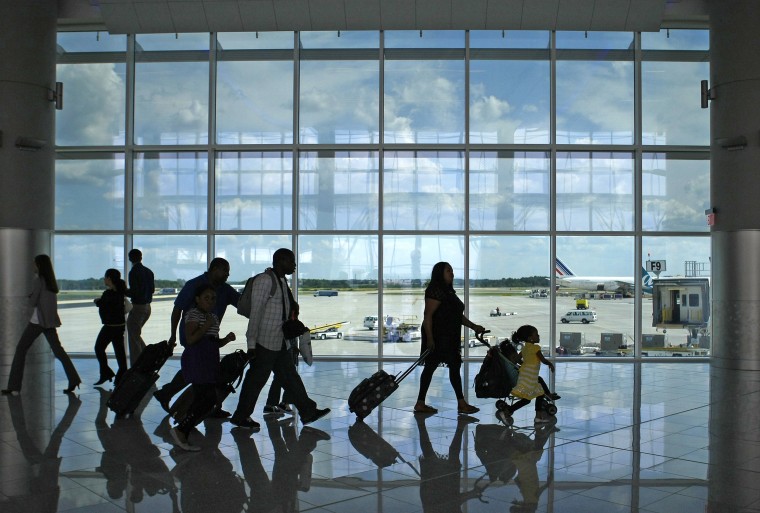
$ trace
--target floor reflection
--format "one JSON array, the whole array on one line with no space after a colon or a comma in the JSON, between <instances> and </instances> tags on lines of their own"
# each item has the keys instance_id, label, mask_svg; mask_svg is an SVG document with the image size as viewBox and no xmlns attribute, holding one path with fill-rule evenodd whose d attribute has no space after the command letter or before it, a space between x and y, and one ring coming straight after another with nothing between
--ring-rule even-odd
<instances>
[{"instance_id":1,"label":"floor reflection","mask_svg":"<svg viewBox=\"0 0 760 513\"><path fill-rule=\"evenodd\" d=\"M21 396L8 396L8 407L12 424L20 450L27 464L14 468L15 477L20 479L17 483L20 489L9 498L8 510L31 511L46 513L57 511L60 493L59 480L60 467L62 459L58 454L66 432L71 426L81 405L80 399L73 395L66 395L67 404L66 409L61 419L52 431L46 444L40 444L41 433L31 429L27 423L24 401ZM5 470L8 459L2 465Z\"/></svg>"},{"instance_id":2,"label":"floor reflection","mask_svg":"<svg viewBox=\"0 0 760 513\"><path fill-rule=\"evenodd\" d=\"M203 449L194 454L175 449L169 437L170 419L155 401L147 399L133 418L117 418L105 406L112 387L82 389L78 396L60 395L61 382L57 382L49 397L3 397L0 401L0 505L1 513L66 511L71 513L128 511L240 513L244 512L385 513L563 512L629 512L760 511L760 494L752 444L743 443L742 464L726 473L724 457L720 465L711 465L708 365L701 364L647 364L636 370L632 365L589 363L561 363L553 384L562 396L555 425L533 426L533 411L518 411L512 426L499 423L492 400L472 400L482 411L474 417L460 416L446 376L434 380L430 395L440 412L433 416L415 415L412 411L417 392L415 373L380 407L361 423L349 412L345 400L355 384L376 370L376 363L321 363L301 370L304 382L318 403L332 409L332 414L305 428L289 416L263 417L260 404L253 417L263 425L258 433L236 429L222 419L208 419L191 434L192 443ZM708 504L708 491L725 485L727 477L754 490L743 494L739 505L734 495ZM96 360L82 359L76 362L85 382L93 382L98 373ZM238 395L231 394L224 408L234 410ZM393 363L385 368L390 374L407 365ZM164 374L171 376L178 362L170 361ZM479 364L469 365L467 380L471 380Z\"/></svg>"}]
</instances>

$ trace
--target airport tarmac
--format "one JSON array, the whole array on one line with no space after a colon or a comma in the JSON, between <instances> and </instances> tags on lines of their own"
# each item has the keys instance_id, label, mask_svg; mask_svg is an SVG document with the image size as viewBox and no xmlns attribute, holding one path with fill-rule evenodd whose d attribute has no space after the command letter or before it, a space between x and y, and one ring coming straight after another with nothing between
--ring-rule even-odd
<instances>
[{"instance_id":1,"label":"airport tarmac","mask_svg":"<svg viewBox=\"0 0 760 513\"><path fill-rule=\"evenodd\" d=\"M377 314L379 309L377 292L340 291L339 295L314 297L312 293L306 292L299 297L301 320L310 328L342 322L343 339L330 338L312 341L314 354L332 357L366 356L377 357L379 333L363 327L364 317ZM545 298L530 298L526 295L507 295L506 291L490 289L475 292L469 296L469 319L490 329L492 336L502 339L524 324L531 324L537 327L542 338L542 346L548 350L550 339L550 300ZM562 332L581 332L581 346L590 356L594 356L593 348L599 348L602 333L622 333L623 342L633 348L634 303L632 298L608 300L591 300L590 308L598 313L598 321L586 325L578 323L561 324L558 317L575 307L573 296L558 296L556 309L557 319L554 339L558 341ZM66 350L73 353L92 353L95 340L101 327L97 310L91 302L83 301L71 302L61 301L59 311L63 324L58 332ZM383 314L409 324L420 325L424 306L423 289L405 291L391 290L384 293ZM152 314L143 331L143 337L148 344L167 339L170 334L170 317L175 296L156 296L152 305ZM228 307L221 326L222 333L234 332L238 339L224 347L223 353L245 348L246 318L239 316L233 307ZM383 356L413 356L419 354L419 339L411 342L383 342L381 350ZM687 330L679 328L667 329L665 346L683 346L687 340ZM651 315L652 301L646 297L643 303L644 333L663 333L645 324ZM485 354L485 347L480 346L467 349L465 354L479 358ZM490 312L498 307L501 315L491 317Z\"/></svg>"}]
</instances>

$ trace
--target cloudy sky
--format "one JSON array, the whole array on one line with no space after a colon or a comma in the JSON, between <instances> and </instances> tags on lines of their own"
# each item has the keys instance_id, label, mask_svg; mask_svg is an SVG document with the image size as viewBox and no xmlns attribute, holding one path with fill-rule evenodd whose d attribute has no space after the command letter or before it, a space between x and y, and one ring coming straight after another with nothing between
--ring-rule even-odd
<instances>
[{"instance_id":1,"label":"cloudy sky","mask_svg":"<svg viewBox=\"0 0 760 513\"><path fill-rule=\"evenodd\" d=\"M425 231L425 235L383 235L382 273L401 279L426 277L435 261L450 260L461 277L467 253L472 278L517 277L552 273L548 236L534 234L550 229L551 167L545 153L473 153L468 163L459 150L366 152L361 157L333 151L295 160L290 152L295 138L302 144L322 144L344 149L353 144L377 145L382 138L387 144L452 145L550 143L550 64L541 52L548 46L548 33L471 33L472 49L524 48L534 52L515 59L472 58L467 85L463 58L464 32L387 33L384 69L380 69L378 33L302 34L303 61L297 71L287 56L293 45L292 34L220 34L214 117L210 113L209 38L203 34L137 36L140 49L197 52L181 62L138 55L135 69L134 138L137 145L197 147L198 151L137 153L134 167L134 229L155 232L135 237L165 277L192 277L206 265L208 220L227 230L291 230L294 220L304 229L370 231L365 235L303 235L298 244L303 275L332 278L376 276L381 262L378 230ZM556 67L556 142L583 145L585 151L557 153L557 230L585 233L557 238L556 254L578 274L634 275L633 236L623 234L634 228L634 168L630 150L634 139L634 65L630 60L558 60ZM66 87L66 107L57 117L57 145L114 149L97 155L77 154L56 163L56 229L120 231L124 228L126 100L127 69L125 63L67 63L58 65L58 78ZM700 108L694 84L707 77L707 62L642 63L642 137L645 144L709 145L709 112ZM644 230L707 233L703 213L709 201L709 163L654 153L644 155ZM69 235L56 237L56 261L61 277L99 276L105 267L124 265L121 235ZM238 262L232 275L256 272L277 244L292 246L286 236L230 236L218 240L216 252ZM709 262L709 238L660 238L644 237L642 258L668 259L668 271L680 275L685 261ZM557 34L557 48L626 50L631 44L631 34ZM211 120L215 122L211 139L223 144L285 145L263 159L228 151L214 163L206 158ZM100 41L68 34L59 43L68 52L117 50L126 46L126 38L101 36ZM691 38L674 33L673 37L642 37L648 49L680 48L703 44L701 33ZM300 211L292 217L292 173L296 161L301 166ZM217 206L208 214L209 171L217 166ZM597 144L622 144L617 154L588 152ZM473 233L466 252L462 234L468 221ZM298 123L294 127L296 75L298 80ZM354 51L350 59L335 59L341 49ZM202 231L197 234L159 233L168 230ZM587 232L611 231L616 235L589 236ZM315 59L314 49L332 52ZM508 230L510 237L487 233Z\"/></svg>"}]
</instances>

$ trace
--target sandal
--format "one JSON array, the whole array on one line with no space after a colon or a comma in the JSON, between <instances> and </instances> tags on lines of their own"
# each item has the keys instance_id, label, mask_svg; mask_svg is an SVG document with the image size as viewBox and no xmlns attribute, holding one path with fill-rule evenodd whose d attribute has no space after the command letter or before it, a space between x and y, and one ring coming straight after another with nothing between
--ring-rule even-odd
<instances>
[{"instance_id":1,"label":"sandal","mask_svg":"<svg viewBox=\"0 0 760 513\"><path fill-rule=\"evenodd\" d=\"M414 413L420 413L433 414L438 413L438 410L428 405L424 405L420 407L415 406L414 409Z\"/></svg>"},{"instance_id":2,"label":"sandal","mask_svg":"<svg viewBox=\"0 0 760 513\"><path fill-rule=\"evenodd\" d=\"M458 408L458 413L461 414L472 414L476 413L480 411L477 407L470 405L466 405L466 406Z\"/></svg>"}]
</instances>

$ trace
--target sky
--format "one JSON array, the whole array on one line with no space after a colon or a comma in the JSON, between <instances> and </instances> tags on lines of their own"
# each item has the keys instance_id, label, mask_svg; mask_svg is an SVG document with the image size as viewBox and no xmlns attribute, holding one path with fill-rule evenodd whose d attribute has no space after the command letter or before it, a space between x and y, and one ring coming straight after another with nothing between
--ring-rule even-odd
<instances>
[{"instance_id":1,"label":"sky","mask_svg":"<svg viewBox=\"0 0 760 513\"><path fill-rule=\"evenodd\" d=\"M551 97L547 56L548 32L472 32L469 98L465 98L464 32L394 32L385 33L386 58L383 72L377 59L378 33L303 33L303 61L297 71L287 56L295 43L291 34L220 34L215 136L223 144L268 144L270 169L226 152L225 191L217 190L217 209L208 214L209 169L216 165L204 156L209 143L209 64L204 59L210 47L208 34L139 35L136 42L142 50L198 51L190 61L164 62L137 54L135 85L135 143L153 146L196 145L199 151L138 153L134 166L134 229L149 232L140 237L166 276L193 277L206 261L209 222L230 223L228 229L284 231L301 222L302 272L314 277L374 276L380 264L379 229L398 231L383 237L383 274L403 279L424 276L437 260L451 260L462 274L467 253L471 277L495 278L540 275L552 272L548 236L519 234L548 231L551 194L548 161L516 154L491 156L478 190L470 180L471 210L466 217L466 166L476 169L476 162L465 162L461 151L383 153L360 158L321 153L310 170L301 159L303 182L298 194L301 210L293 216L290 193L278 186L291 185L292 143L333 145L342 149L355 144L376 145L382 136L387 144L450 145L462 148L468 137L472 144L548 144ZM557 142L580 145L585 151L567 154L558 164L557 230L584 233L557 238L556 254L578 274L634 274L633 237L624 233L634 229L634 178L629 146L633 141L634 63L623 60L597 61L583 58L557 62ZM56 164L56 229L121 231L124 226L127 164L122 156L126 125L126 67L125 63L60 63L57 78L66 84L66 108L57 116L57 145L113 147L113 152L75 155ZM677 274L687 260L709 261L709 237L654 237L661 230L706 235L703 213L709 198L709 167L698 161L672 160L646 155L643 227L653 235L644 238L642 252L673 263L668 268ZM692 87L708 74L708 62L678 63L644 62L642 119L645 142L678 145L709 145L709 112L700 108ZM118 235L71 235L56 237L61 277L99 276L101 267L120 265L125 251ZM623 52L631 46L631 34L597 33L557 33L558 48ZM62 34L59 43L64 51L118 51L127 47L124 36ZM644 49L704 48L705 31L673 31L671 36L642 35ZM262 262L250 259L249 235L216 250L240 259L243 274ZM476 50L530 48L532 57L515 60L478 59ZM353 59L313 58L316 50L353 50ZM622 157L590 152L598 144L621 144ZM294 130L293 80L300 74L298 128ZM369 232L342 236L308 235L309 229ZM474 233L465 252L463 235L468 215ZM265 60L250 60L257 52L242 55L233 51L269 51ZM253 180L262 185L258 192L246 187ZM317 179L305 190L307 172ZM422 237L396 232L424 230ZM380 189L380 161L386 164ZM171 234L176 229L199 233ZM267 238L283 243L281 235Z\"/></svg>"}]
</instances>

